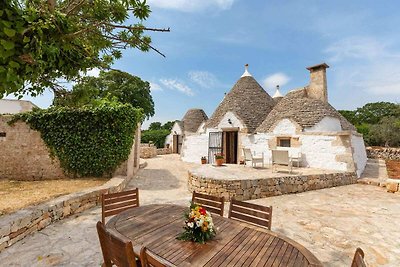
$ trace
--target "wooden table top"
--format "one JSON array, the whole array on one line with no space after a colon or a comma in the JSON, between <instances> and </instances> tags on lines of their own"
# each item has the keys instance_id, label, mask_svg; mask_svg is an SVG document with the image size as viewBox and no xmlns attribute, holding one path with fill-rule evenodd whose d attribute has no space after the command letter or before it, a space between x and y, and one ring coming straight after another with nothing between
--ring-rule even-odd
<instances>
[{"instance_id":1,"label":"wooden table top","mask_svg":"<svg viewBox=\"0 0 400 267\"><path fill-rule=\"evenodd\" d=\"M112 218L107 224L107 228L132 240L135 254L139 255L140 248L144 245L155 253L177 266L297 266L322 266L321 262L308 250L293 240L268 230L250 226L240 222L213 214L212 216L217 234L215 238L204 244L200 244L176 239L177 235L183 232L184 222L183 213L188 207L173 205L147 205L127 210Z\"/></svg>"}]
</instances>

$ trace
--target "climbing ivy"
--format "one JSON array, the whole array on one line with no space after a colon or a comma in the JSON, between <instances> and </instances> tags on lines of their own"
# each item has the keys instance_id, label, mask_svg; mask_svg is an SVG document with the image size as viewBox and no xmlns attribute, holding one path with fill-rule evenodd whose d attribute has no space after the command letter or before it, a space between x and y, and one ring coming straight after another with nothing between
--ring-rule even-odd
<instances>
[{"instance_id":1,"label":"climbing ivy","mask_svg":"<svg viewBox=\"0 0 400 267\"><path fill-rule=\"evenodd\" d=\"M66 173L75 176L97 176L110 175L123 161L127 160L133 143L134 133L138 122L142 120L143 114L141 109L135 109L129 104L123 104L116 102L105 101L97 106L89 106L76 109L61 107L53 107L46 110L35 110L31 112L16 114L10 122L10 124L14 123L19 120L25 121L31 128L40 132L42 138L50 150L50 155L59 159L61 166Z\"/></svg>"}]
</instances>

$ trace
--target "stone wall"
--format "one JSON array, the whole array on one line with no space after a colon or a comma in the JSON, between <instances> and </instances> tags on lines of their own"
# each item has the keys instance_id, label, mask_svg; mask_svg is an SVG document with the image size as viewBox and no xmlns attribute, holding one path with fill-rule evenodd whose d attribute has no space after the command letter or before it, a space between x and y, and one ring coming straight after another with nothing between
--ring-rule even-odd
<instances>
[{"instance_id":1,"label":"stone wall","mask_svg":"<svg viewBox=\"0 0 400 267\"><path fill-rule=\"evenodd\" d=\"M59 197L50 201L36 206L32 206L14 213L1 216L0 225L0 251L14 244L28 235L32 233L40 230L46 227L52 223L67 217L81 212L101 204L101 193L118 192L123 190L127 185L132 177L124 176L120 177L115 177L110 180L104 185L64 196Z\"/></svg>"},{"instance_id":2,"label":"stone wall","mask_svg":"<svg viewBox=\"0 0 400 267\"><path fill-rule=\"evenodd\" d=\"M368 158L382 159L389 160L400 160L400 148L380 147L367 147L366 149Z\"/></svg>"},{"instance_id":3,"label":"stone wall","mask_svg":"<svg viewBox=\"0 0 400 267\"><path fill-rule=\"evenodd\" d=\"M357 183L357 178L355 173L349 172L324 174L291 176L271 178L257 179L231 180L225 180L202 177L196 175L189 172L188 187L191 192L195 191L201 193L217 196L224 196L226 201L229 201L233 196L238 200L246 200L255 199L294 193L298 193L307 191L333 187Z\"/></svg>"},{"instance_id":4,"label":"stone wall","mask_svg":"<svg viewBox=\"0 0 400 267\"><path fill-rule=\"evenodd\" d=\"M152 158L157 156L157 148L153 145L155 144L150 144L142 143L140 147L140 157L143 158Z\"/></svg>"},{"instance_id":5,"label":"stone wall","mask_svg":"<svg viewBox=\"0 0 400 267\"><path fill-rule=\"evenodd\" d=\"M0 179L25 180L41 180L56 179L73 178L67 176L63 171L57 158L50 158L48 149L41 137L40 132L31 129L30 126L23 122L17 122L11 126L7 123L11 118L11 116L4 115L0 117ZM138 150L134 141L129 159L121 164L112 176L123 175L121 176L129 175L127 169L138 168L139 162L134 159ZM136 140L140 142L139 127L136 131Z\"/></svg>"},{"instance_id":6,"label":"stone wall","mask_svg":"<svg viewBox=\"0 0 400 267\"><path fill-rule=\"evenodd\" d=\"M157 155L161 155L170 154L172 153L172 148L170 147L166 148L159 148L155 151L157 151Z\"/></svg>"}]
</instances>

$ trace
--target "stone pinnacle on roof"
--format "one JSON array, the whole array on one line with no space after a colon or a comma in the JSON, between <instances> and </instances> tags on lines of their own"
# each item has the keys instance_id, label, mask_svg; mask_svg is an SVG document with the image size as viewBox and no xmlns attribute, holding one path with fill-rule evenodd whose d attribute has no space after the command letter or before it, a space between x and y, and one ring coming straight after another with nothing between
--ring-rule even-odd
<instances>
[{"instance_id":1,"label":"stone pinnacle on roof","mask_svg":"<svg viewBox=\"0 0 400 267\"><path fill-rule=\"evenodd\" d=\"M248 76L252 77L252 75L248 72L248 68L249 64L245 64L245 70L241 77L248 77Z\"/></svg>"},{"instance_id":2,"label":"stone pinnacle on roof","mask_svg":"<svg viewBox=\"0 0 400 267\"><path fill-rule=\"evenodd\" d=\"M279 85L276 86L276 91L274 95L273 94L273 98L283 97L284 96L280 93L279 88L280 90Z\"/></svg>"},{"instance_id":3,"label":"stone pinnacle on roof","mask_svg":"<svg viewBox=\"0 0 400 267\"><path fill-rule=\"evenodd\" d=\"M184 131L189 132L196 132L201 124L208 119L208 118L205 112L201 109L189 109L184 116L181 121L183 125Z\"/></svg>"},{"instance_id":4,"label":"stone pinnacle on roof","mask_svg":"<svg viewBox=\"0 0 400 267\"><path fill-rule=\"evenodd\" d=\"M249 73L246 68L247 75L241 77L232 88L219 105L211 117L206 123L206 127L212 128L217 126L227 112L233 112L243 123L248 132L253 132L262 122L271 110L275 104L274 100L271 97Z\"/></svg>"}]
</instances>

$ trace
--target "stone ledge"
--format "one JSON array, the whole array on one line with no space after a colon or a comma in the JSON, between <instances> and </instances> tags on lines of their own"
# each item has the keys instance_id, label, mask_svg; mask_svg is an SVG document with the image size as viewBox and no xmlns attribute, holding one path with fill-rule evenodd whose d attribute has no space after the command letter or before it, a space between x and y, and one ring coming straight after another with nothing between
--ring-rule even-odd
<instances>
[{"instance_id":1,"label":"stone ledge","mask_svg":"<svg viewBox=\"0 0 400 267\"><path fill-rule=\"evenodd\" d=\"M387 192L393 193L398 192L400 192L400 180L398 179L387 179L386 182L386 186Z\"/></svg>"},{"instance_id":2,"label":"stone ledge","mask_svg":"<svg viewBox=\"0 0 400 267\"><path fill-rule=\"evenodd\" d=\"M39 231L54 222L62 219L74 214L76 214L101 204L101 193L109 193L122 191L128 184L132 177L124 176L118 176L112 178L103 185L67 195L59 197L38 205L34 205L10 214L4 215L0 217L0 252L6 248L14 244L28 235L34 232Z\"/></svg>"},{"instance_id":3,"label":"stone ledge","mask_svg":"<svg viewBox=\"0 0 400 267\"><path fill-rule=\"evenodd\" d=\"M294 193L298 193L307 191L339 186L353 184L357 183L357 178L356 174L352 172L348 172L321 174L290 176L251 179L239 180L224 180L205 177L189 172L188 185L189 190L216 196L224 196L228 202L233 196L238 200L246 200L255 199Z\"/></svg>"}]
</instances>

